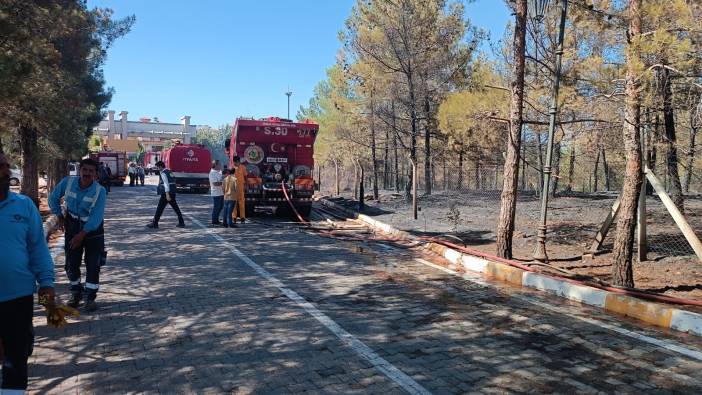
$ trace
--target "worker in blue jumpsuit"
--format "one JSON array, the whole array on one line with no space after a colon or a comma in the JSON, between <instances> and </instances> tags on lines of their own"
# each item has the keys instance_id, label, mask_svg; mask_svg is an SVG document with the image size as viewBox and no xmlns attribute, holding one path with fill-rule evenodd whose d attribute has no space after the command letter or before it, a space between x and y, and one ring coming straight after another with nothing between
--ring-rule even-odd
<instances>
[{"instance_id":1,"label":"worker in blue jumpsuit","mask_svg":"<svg viewBox=\"0 0 702 395\"><path fill-rule=\"evenodd\" d=\"M33 295L39 283L38 294L50 303L54 301L54 267L44 234L41 217L34 202L26 196L9 191L11 173L8 161L4 154L0 153L0 235L0 250L2 254L0 261L0 346L4 352L0 393L5 394L15 393L22 394L27 389L28 375L27 361L32 352L34 338L33 325Z\"/></svg>"},{"instance_id":2,"label":"worker in blue jumpsuit","mask_svg":"<svg viewBox=\"0 0 702 395\"><path fill-rule=\"evenodd\" d=\"M85 159L80 162L79 177L71 176L65 177L56 187L49 196L49 204L51 212L59 217L59 227L65 230L64 246L66 263L65 267L70 286L71 297L67 304L72 307L78 307L82 302L85 295L85 304L84 309L89 312L98 309L95 301L99 287L99 273L105 257L104 226L103 222L106 196L105 189L96 181L99 164L95 161L90 159ZM80 267L84 256L86 271L85 283L81 285L81 272ZM60 198L65 200L65 212L61 209Z\"/></svg>"}]
</instances>

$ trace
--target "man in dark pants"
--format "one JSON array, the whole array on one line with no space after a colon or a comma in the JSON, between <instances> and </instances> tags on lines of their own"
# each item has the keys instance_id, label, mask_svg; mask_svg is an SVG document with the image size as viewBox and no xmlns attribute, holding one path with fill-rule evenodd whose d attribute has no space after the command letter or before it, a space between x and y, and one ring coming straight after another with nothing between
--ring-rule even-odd
<instances>
[{"instance_id":1,"label":"man in dark pants","mask_svg":"<svg viewBox=\"0 0 702 395\"><path fill-rule=\"evenodd\" d=\"M49 303L53 303L54 295L54 277L53 262L44 235L41 217L34 203L25 196L10 192L9 188L11 175L10 166L5 156L0 153L0 231L3 235L0 239L0 250L2 254L0 261L0 347L4 352L0 393L24 393L27 387L28 375L27 362L33 348L33 295L37 282L40 287L38 292L40 297L45 297Z\"/></svg>"},{"instance_id":2,"label":"man in dark pants","mask_svg":"<svg viewBox=\"0 0 702 395\"><path fill-rule=\"evenodd\" d=\"M210 192L213 199L213 206L211 216L211 224L215 226L220 224L219 217L224 205L223 198L223 191L222 187L223 181L223 174L221 171L221 166L219 160L214 160L212 163L211 170L209 174ZM225 217L224 222L224 226L228 223Z\"/></svg>"},{"instance_id":3,"label":"man in dark pants","mask_svg":"<svg viewBox=\"0 0 702 395\"><path fill-rule=\"evenodd\" d=\"M80 162L79 177L65 177L56 187L49 196L49 205L52 212L59 217L59 227L65 230L64 246L66 263L65 268L70 284L71 297L67 304L72 307L77 307L82 302L84 292L86 297L85 310L90 312L98 309L95 301L99 287L99 275L105 249L104 242L104 228L103 224L106 193L104 188L95 181L99 164L92 159L85 159ZM85 284L81 284L81 272L80 267L84 257L86 272ZM60 198L64 198L67 212L63 212L60 203Z\"/></svg>"},{"instance_id":4,"label":"man in dark pants","mask_svg":"<svg viewBox=\"0 0 702 395\"><path fill-rule=\"evenodd\" d=\"M111 183L110 178L109 167L107 166L102 162L101 161L99 167L98 171L99 183L106 189L106 193L110 192Z\"/></svg>"},{"instance_id":5,"label":"man in dark pants","mask_svg":"<svg viewBox=\"0 0 702 395\"><path fill-rule=\"evenodd\" d=\"M157 188L157 192L160 196L160 198L153 221L146 226L149 228L158 228L158 223L166 205L169 204L177 215L178 219L177 227L181 228L185 227L184 219L176 200L176 189L175 178L170 170L170 169L165 168L165 164L163 161L159 161L154 165L159 172L159 183Z\"/></svg>"}]
</instances>

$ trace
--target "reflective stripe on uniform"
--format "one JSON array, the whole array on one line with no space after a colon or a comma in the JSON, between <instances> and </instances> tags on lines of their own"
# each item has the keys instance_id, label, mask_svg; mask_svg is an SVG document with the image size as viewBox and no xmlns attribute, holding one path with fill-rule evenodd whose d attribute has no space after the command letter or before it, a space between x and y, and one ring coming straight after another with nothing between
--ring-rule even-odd
<instances>
[{"instance_id":1,"label":"reflective stripe on uniform","mask_svg":"<svg viewBox=\"0 0 702 395\"><path fill-rule=\"evenodd\" d=\"M85 288L89 289L93 289L95 290L99 289L99 284L90 283L86 282L85 284Z\"/></svg>"},{"instance_id":2,"label":"reflective stripe on uniform","mask_svg":"<svg viewBox=\"0 0 702 395\"><path fill-rule=\"evenodd\" d=\"M80 280L76 280L74 281L70 281L70 285L80 285Z\"/></svg>"},{"instance_id":3,"label":"reflective stripe on uniform","mask_svg":"<svg viewBox=\"0 0 702 395\"><path fill-rule=\"evenodd\" d=\"M100 191L102 187L101 185L96 185L95 195L92 197L87 196L83 197L82 201L87 202L91 202L90 208L88 210L88 216L81 216L77 214L69 212L68 207L66 207L68 213L72 217L81 221L87 222L92 211L96 204L99 197ZM69 176L64 194L68 198L77 199L77 194L72 191L73 181L79 177ZM66 206L69 204L66 201Z\"/></svg>"}]
</instances>

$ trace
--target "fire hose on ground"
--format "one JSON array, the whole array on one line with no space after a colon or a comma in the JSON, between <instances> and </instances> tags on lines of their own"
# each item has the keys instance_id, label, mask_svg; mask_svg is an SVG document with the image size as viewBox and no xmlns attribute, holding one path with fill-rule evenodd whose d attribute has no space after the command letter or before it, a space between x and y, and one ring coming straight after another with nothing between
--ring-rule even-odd
<instances>
[{"instance_id":1,"label":"fire hose on ground","mask_svg":"<svg viewBox=\"0 0 702 395\"><path fill-rule=\"evenodd\" d=\"M401 244L408 241L399 238L355 235L345 234L341 237L337 232L315 227L301 216L290 199L286 186L283 181L282 187L285 198L299 221L307 228L323 235L334 238L361 241L389 242L406 249L414 248L421 244L434 243L470 255L497 262L526 271L558 279L573 284L593 287L599 289L620 294L658 302L681 305L688 305L702 307L702 301L675 297L660 294L644 292L636 289L612 286L592 276L588 282L563 275L558 275L551 273L547 273L524 264L500 257L434 237L418 237L419 241L415 242L410 245ZM563 269L545 264L540 264L554 270L568 273Z\"/></svg>"}]
</instances>

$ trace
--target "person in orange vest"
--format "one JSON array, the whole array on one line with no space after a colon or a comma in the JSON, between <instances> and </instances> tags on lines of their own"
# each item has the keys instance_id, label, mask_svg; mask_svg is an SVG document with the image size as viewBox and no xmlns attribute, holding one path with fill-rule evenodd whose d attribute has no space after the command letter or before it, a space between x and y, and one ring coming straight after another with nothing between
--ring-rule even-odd
<instances>
[{"instance_id":1,"label":"person in orange vest","mask_svg":"<svg viewBox=\"0 0 702 395\"><path fill-rule=\"evenodd\" d=\"M235 171L234 175L235 175L238 188L237 187L238 196L236 205L235 210L236 214L236 219L241 223L246 223L245 202L245 195L246 181L245 179L247 175L246 166L241 164L241 160L239 156L234 156L233 163Z\"/></svg>"}]
</instances>

